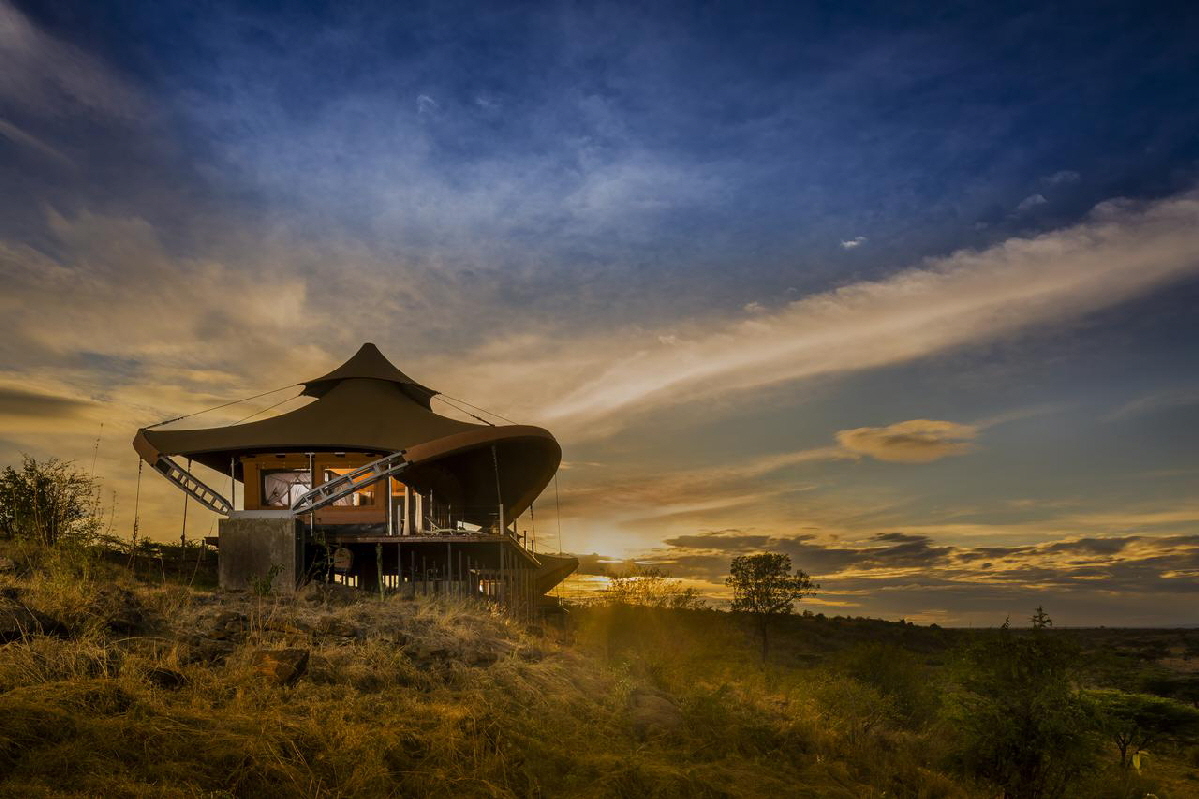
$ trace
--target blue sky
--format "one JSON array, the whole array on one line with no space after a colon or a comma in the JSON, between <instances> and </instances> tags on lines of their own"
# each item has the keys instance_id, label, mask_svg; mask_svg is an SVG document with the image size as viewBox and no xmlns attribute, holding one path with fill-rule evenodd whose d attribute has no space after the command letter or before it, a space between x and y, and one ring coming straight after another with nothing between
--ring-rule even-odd
<instances>
[{"instance_id":1,"label":"blue sky","mask_svg":"<svg viewBox=\"0 0 1199 799\"><path fill-rule=\"evenodd\" d=\"M925 4L410 4L196 4L0 3L0 263L8 288L0 302L0 452L87 458L103 420L101 464L126 518L135 458L125 444L138 425L321 373L369 338L408 372L439 389L555 431L567 452L562 481L568 550L655 561L707 586L731 554L762 546L787 550L827 586L820 601L845 612L980 624L1039 601L1061 604L1075 623L1185 623L1199 580L1198 430L1199 168L1199 14L1185 4L966 4L930 11ZM149 490L148 511L173 538L177 498L166 485ZM989 562L974 555L999 546L1013 550Z\"/></svg>"}]
</instances>

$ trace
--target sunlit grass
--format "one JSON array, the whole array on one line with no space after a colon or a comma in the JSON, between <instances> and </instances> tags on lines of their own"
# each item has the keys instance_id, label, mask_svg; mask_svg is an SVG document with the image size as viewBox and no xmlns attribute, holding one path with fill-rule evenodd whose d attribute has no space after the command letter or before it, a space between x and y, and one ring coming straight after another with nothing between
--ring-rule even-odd
<instances>
[{"instance_id":1,"label":"sunlit grass","mask_svg":"<svg viewBox=\"0 0 1199 799\"><path fill-rule=\"evenodd\" d=\"M937 715L951 643L947 632L891 623L793 619L764 668L751 632L717 610L598 606L575 609L567 627L530 627L478 602L334 595L302 597L221 595L164 582L136 581L119 565L75 553L20 552L22 574L0 579L23 602L68 624L68 637L33 635L0 647L0 796L234 796L927 797L984 797L994 792L953 771L946 755L955 735ZM311 652L307 673L293 685L277 685L254 668L254 651L298 646ZM230 610L246 618L221 663L196 656L218 614ZM631 708L646 694L667 702L666 724L645 728ZM129 607L137 608L138 630L113 630L131 620ZM1186 780L1185 765L1170 765L1171 779ZM164 685L162 674L179 675L179 686Z\"/></svg>"}]
</instances>

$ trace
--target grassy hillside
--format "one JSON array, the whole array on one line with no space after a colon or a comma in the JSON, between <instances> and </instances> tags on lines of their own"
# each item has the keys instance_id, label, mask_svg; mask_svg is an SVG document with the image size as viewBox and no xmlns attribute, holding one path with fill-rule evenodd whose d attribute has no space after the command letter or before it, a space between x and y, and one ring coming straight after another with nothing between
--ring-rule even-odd
<instances>
[{"instance_id":1,"label":"grassy hillside","mask_svg":"<svg viewBox=\"0 0 1199 799\"><path fill-rule=\"evenodd\" d=\"M751 633L733 616L712 611L616 607L577 608L568 626L524 626L482 605L422 600L383 600L331 588L309 588L297 597L227 595L186 587L164 571L132 570L95 550L60 551L8 544L0 556L0 652L0 796L197 796L992 797L997 792L956 760L952 714L954 665L968 632L873 621L793 618L779 630L772 664L763 668ZM1140 776L1105 759L1086 796L1182 796L1199 794L1195 749L1163 748ZM1152 663L1186 655L1176 632Z\"/></svg>"}]
</instances>

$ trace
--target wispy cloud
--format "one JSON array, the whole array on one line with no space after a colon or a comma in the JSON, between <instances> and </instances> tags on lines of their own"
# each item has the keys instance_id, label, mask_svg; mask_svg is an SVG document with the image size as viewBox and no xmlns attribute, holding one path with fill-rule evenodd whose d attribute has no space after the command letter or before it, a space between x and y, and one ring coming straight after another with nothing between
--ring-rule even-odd
<instances>
[{"instance_id":1,"label":"wispy cloud","mask_svg":"<svg viewBox=\"0 0 1199 799\"><path fill-rule=\"evenodd\" d=\"M88 407L90 403L73 398L33 391L27 389L0 385L0 416L19 417L69 417Z\"/></svg>"},{"instance_id":2,"label":"wispy cloud","mask_svg":"<svg viewBox=\"0 0 1199 799\"><path fill-rule=\"evenodd\" d=\"M867 238L863 236L857 236L850 239L840 241L841 248L847 250L855 249L863 245L867 240Z\"/></svg>"},{"instance_id":3,"label":"wispy cloud","mask_svg":"<svg viewBox=\"0 0 1199 799\"><path fill-rule=\"evenodd\" d=\"M496 394L525 399L527 411L576 435L613 430L638 413L667 405L824 374L884 367L1014 335L1033 327L1071 322L1090 312L1126 301L1165 283L1199 272L1199 197L1186 195L1144 205L1120 202L1104 203L1080 224L1033 238L1010 239L983 251L962 251L878 281L857 283L790 303L780 310L741 321L714 321L672 331L635 330L592 340L573 337L527 339L523 345L494 343L468 357L486 372L504 373L510 381ZM521 390L521 384L539 386L536 399ZM672 346L655 345L664 334L676 337ZM544 375L560 376L550 387L543 382ZM507 362L495 369L496 357Z\"/></svg>"},{"instance_id":4,"label":"wispy cloud","mask_svg":"<svg viewBox=\"0 0 1199 799\"><path fill-rule=\"evenodd\" d=\"M42 116L56 116L87 112L118 119L133 119L144 111L145 105L136 92L108 66L73 45L60 41L41 30L7 0L0 0L0 97L26 112Z\"/></svg>"},{"instance_id":5,"label":"wispy cloud","mask_svg":"<svg viewBox=\"0 0 1199 799\"><path fill-rule=\"evenodd\" d=\"M1020 213L1026 212L1048 203L1048 200L1042 194L1038 193L1024 198L1016 207L1016 211Z\"/></svg>"},{"instance_id":6,"label":"wispy cloud","mask_svg":"<svg viewBox=\"0 0 1199 799\"><path fill-rule=\"evenodd\" d=\"M440 110L440 106L433 98L426 94L419 94L416 101L418 114L423 115L428 115L433 114Z\"/></svg>"},{"instance_id":7,"label":"wispy cloud","mask_svg":"<svg viewBox=\"0 0 1199 799\"><path fill-rule=\"evenodd\" d=\"M1103 420L1111 422L1172 409L1188 407L1199 405L1199 386L1187 386L1152 392L1144 396L1128 401L1106 415Z\"/></svg>"},{"instance_id":8,"label":"wispy cloud","mask_svg":"<svg viewBox=\"0 0 1199 799\"><path fill-rule=\"evenodd\" d=\"M50 160L62 166L75 166L70 158L57 149L25 131L5 119L0 119L0 135L35 152L41 156Z\"/></svg>"},{"instance_id":9,"label":"wispy cloud","mask_svg":"<svg viewBox=\"0 0 1199 799\"><path fill-rule=\"evenodd\" d=\"M1050 176L1046 181L1052 185L1056 185L1074 183L1080 180L1081 176L1078 172L1071 170L1061 170Z\"/></svg>"}]
</instances>

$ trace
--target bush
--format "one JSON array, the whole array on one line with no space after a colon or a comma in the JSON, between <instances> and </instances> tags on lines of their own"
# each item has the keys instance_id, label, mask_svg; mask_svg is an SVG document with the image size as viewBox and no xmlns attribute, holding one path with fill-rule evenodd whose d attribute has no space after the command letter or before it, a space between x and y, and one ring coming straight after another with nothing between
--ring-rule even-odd
<instances>
[{"instance_id":1,"label":"bush","mask_svg":"<svg viewBox=\"0 0 1199 799\"><path fill-rule=\"evenodd\" d=\"M956 759L968 772L999 785L1009 799L1046 799L1079 794L1074 790L1080 778L1091 770L1097 759L1094 716L1073 687L1080 665L1080 654L1068 641L1052 635L1047 629L1050 620L1038 610L1033 629L1024 635L1013 632L1007 623L966 650L957 670L962 692L951 714L960 735Z\"/></svg>"},{"instance_id":2,"label":"bush","mask_svg":"<svg viewBox=\"0 0 1199 799\"><path fill-rule=\"evenodd\" d=\"M60 543L91 543L102 530L102 524L96 514L98 483L93 477L75 469L72 462L53 458L40 462L24 454L21 468L6 467L0 478L0 537L32 541L48 546L54 546Z\"/></svg>"},{"instance_id":3,"label":"bush","mask_svg":"<svg viewBox=\"0 0 1199 799\"><path fill-rule=\"evenodd\" d=\"M894 699L876 688L851 678L830 677L817 683L814 687L814 695L821 710L820 719L824 728L834 733L851 745L861 744L870 734L895 721L898 715Z\"/></svg>"},{"instance_id":4,"label":"bush","mask_svg":"<svg viewBox=\"0 0 1199 799\"><path fill-rule=\"evenodd\" d=\"M706 606L706 601L700 597L694 588L683 588L680 580L670 578L669 573L656 567L637 567L629 571L606 574L610 584L601 593L601 604L681 609L700 609Z\"/></svg>"},{"instance_id":5,"label":"bush","mask_svg":"<svg viewBox=\"0 0 1199 799\"><path fill-rule=\"evenodd\" d=\"M893 706L895 717L906 726L916 728L924 726L936 716L940 701L940 693L928 670L921 665L912 653L893 644L869 643L854 647L843 654L839 660L840 669L850 677L879 691Z\"/></svg>"}]
</instances>

